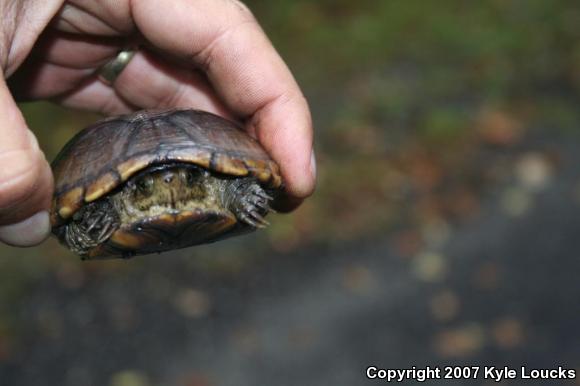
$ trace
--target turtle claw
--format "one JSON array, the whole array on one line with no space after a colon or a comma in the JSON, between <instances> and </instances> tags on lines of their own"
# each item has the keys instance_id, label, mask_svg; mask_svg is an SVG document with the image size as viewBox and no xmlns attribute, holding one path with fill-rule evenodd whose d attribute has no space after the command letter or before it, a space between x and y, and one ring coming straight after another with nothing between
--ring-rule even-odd
<instances>
[{"instance_id":1,"label":"turtle claw","mask_svg":"<svg viewBox=\"0 0 580 386\"><path fill-rule=\"evenodd\" d=\"M270 225L270 224L261 214L254 210L250 213L253 219L258 223L260 228L264 228Z\"/></svg>"},{"instance_id":2,"label":"turtle claw","mask_svg":"<svg viewBox=\"0 0 580 386\"><path fill-rule=\"evenodd\" d=\"M97 226L101 223L105 215L105 213L99 213L98 215L94 217L89 220L90 221L88 227L86 228L86 232L90 232Z\"/></svg>"},{"instance_id":3,"label":"turtle claw","mask_svg":"<svg viewBox=\"0 0 580 386\"><path fill-rule=\"evenodd\" d=\"M254 203L254 204L257 208L262 210L263 211L267 212L271 211L271 207L270 209L268 202L263 200L261 200Z\"/></svg>"},{"instance_id":4,"label":"turtle claw","mask_svg":"<svg viewBox=\"0 0 580 386\"><path fill-rule=\"evenodd\" d=\"M274 198L268 194L261 188L258 189L260 190L256 192L257 195L262 198L266 200L272 201Z\"/></svg>"},{"instance_id":5,"label":"turtle claw","mask_svg":"<svg viewBox=\"0 0 580 386\"><path fill-rule=\"evenodd\" d=\"M241 215L240 216L240 220L247 224L256 228L262 229L268 226L269 224L262 216L255 212L250 213L252 214L247 214L245 213Z\"/></svg>"},{"instance_id":6,"label":"turtle claw","mask_svg":"<svg viewBox=\"0 0 580 386\"><path fill-rule=\"evenodd\" d=\"M229 206L232 211L240 221L255 228L265 228L270 224L264 218L271 210L269 203L273 198L269 195L254 181L246 181L237 181L232 187Z\"/></svg>"},{"instance_id":7,"label":"turtle claw","mask_svg":"<svg viewBox=\"0 0 580 386\"><path fill-rule=\"evenodd\" d=\"M112 205L109 200L102 200L87 205L82 208L76 213L74 219L67 224L64 233L63 238L68 247L74 252L80 255L82 259L89 258L86 254L93 248L107 240L119 226L119 220L116 213L112 208Z\"/></svg>"}]
</instances>

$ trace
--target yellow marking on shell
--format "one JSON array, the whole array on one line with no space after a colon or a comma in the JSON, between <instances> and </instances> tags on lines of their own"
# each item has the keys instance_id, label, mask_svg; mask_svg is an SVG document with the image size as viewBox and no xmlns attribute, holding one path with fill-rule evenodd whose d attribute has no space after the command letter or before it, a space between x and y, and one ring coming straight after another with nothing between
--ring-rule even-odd
<instances>
[{"instance_id":1,"label":"yellow marking on shell","mask_svg":"<svg viewBox=\"0 0 580 386\"><path fill-rule=\"evenodd\" d=\"M185 220L190 217L193 217L195 214L195 212L190 210L185 210L180 212L175 216L175 220L178 224L179 223Z\"/></svg>"},{"instance_id":2,"label":"yellow marking on shell","mask_svg":"<svg viewBox=\"0 0 580 386\"><path fill-rule=\"evenodd\" d=\"M272 172L268 183L271 188L279 188L281 187L283 183L279 168L277 164L273 162L270 163L270 164Z\"/></svg>"},{"instance_id":3,"label":"yellow marking on shell","mask_svg":"<svg viewBox=\"0 0 580 386\"><path fill-rule=\"evenodd\" d=\"M245 164L250 170L255 171L265 168L265 162L263 161L251 159L246 159L245 162Z\"/></svg>"},{"instance_id":4,"label":"yellow marking on shell","mask_svg":"<svg viewBox=\"0 0 580 386\"><path fill-rule=\"evenodd\" d=\"M139 171L147 167L147 160L143 159L146 157L138 157L140 158L131 159L124 162L120 164L117 168L117 170L120 176L122 181L126 181L132 176Z\"/></svg>"},{"instance_id":5,"label":"yellow marking on shell","mask_svg":"<svg viewBox=\"0 0 580 386\"><path fill-rule=\"evenodd\" d=\"M169 157L173 160L188 163L193 163L209 170L211 157L211 152L203 149L175 149L169 153Z\"/></svg>"},{"instance_id":6,"label":"yellow marking on shell","mask_svg":"<svg viewBox=\"0 0 580 386\"><path fill-rule=\"evenodd\" d=\"M270 180L272 174L270 169L265 169L258 171L255 175L255 177L261 182L266 182Z\"/></svg>"},{"instance_id":7,"label":"yellow marking on shell","mask_svg":"<svg viewBox=\"0 0 580 386\"><path fill-rule=\"evenodd\" d=\"M127 232L121 229L113 233L109 240L114 244L129 250L132 249L138 249L143 244L144 238L143 236L131 232Z\"/></svg>"},{"instance_id":8,"label":"yellow marking on shell","mask_svg":"<svg viewBox=\"0 0 580 386\"><path fill-rule=\"evenodd\" d=\"M282 182L278 165L273 161L263 161L260 160L256 161L252 161L246 162L252 169L255 176L260 182L265 183L271 188L278 188L281 186Z\"/></svg>"},{"instance_id":9,"label":"yellow marking on shell","mask_svg":"<svg viewBox=\"0 0 580 386\"><path fill-rule=\"evenodd\" d=\"M85 202L93 202L112 190L119 182L117 176L111 173L107 173L98 179L89 186L85 194Z\"/></svg>"},{"instance_id":10,"label":"yellow marking on shell","mask_svg":"<svg viewBox=\"0 0 580 386\"><path fill-rule=\"evenodd\" d=\"M73 209L71 207L65 206L63 207L61 207L58 212L60 217L63 218L67 218L73 213Z\"/></svg>"},{"instance_id":11,"label":"yellow marking on shell","mask_svg":"<svg viewBox=\"0 0 580 386\"><path fill-rule=\"evenodd\" d=\"M212 154L208 151L203 150L199 150L196 155L195 158L195 163L198 165L203 167L207 169L210 167L211 155Z\"/></svg>"},{"instance_id":12,"label":"yellow marking on shell","mask_svg":"<svg viewBox=\"0 0 580 386\"><path fill-rule=\"evenodd\" d=\"M232 158L221 154L216 154L214 163L217 171L227 174L232 175L240 176L244 176L248 174L248 169L245 162L239 159Z\"/></svg>"},{"instance_id":13,"label":"yellow marking on shell","mask_svg":"<svg viewBox=\"0 0 580 386\"><path fill-rule=\"evenodd\" d=\"M56 207L58 207L58 214L62 219L66 219L70 217L80 206L82 201L83 189L82 187L78 187L71 190L59 197L57 202Z\"/></svg>"},{"instance_id":14,"label":"yellow marking on shell","mask_svg":"<svg viewBox=\"0 0 580 386\"><path fill-rule=\"evenodd\" d=\"M176 216L168 213L164 213L157 217L158 220L162 222L173 223L175 222L176 218Z\"/></svg>"}]
</instances>

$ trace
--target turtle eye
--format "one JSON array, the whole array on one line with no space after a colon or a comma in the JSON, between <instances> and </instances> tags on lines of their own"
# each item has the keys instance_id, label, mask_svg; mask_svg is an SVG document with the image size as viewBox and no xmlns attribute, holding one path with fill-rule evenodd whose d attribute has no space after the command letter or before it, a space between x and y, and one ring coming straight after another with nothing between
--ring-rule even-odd
<instances>
[{"instance_id":1,"label":"turtle eye","mask_svg":"<svg viewBox=\"0 0 580 386\"><path fill-rule=\"evenodd\" d=\"M201 175L200 171L197 169L189 168L184 171L184 173L185 181L187 185L187 186L191 187L198 182L199 178Z\"/></svg>"},{"instance_id":2,"label":"turtle eye","mask_svg":"<svg viewBox=\"0 0 580 386\"><path fill-rule=\"evenodd\" d=\"M137 191L142 194L144 195L148 195L152 194L154 182L152 177L150 176L143 176L145 177L139 179L136 183Z\"/></svg>"}]
</instances>

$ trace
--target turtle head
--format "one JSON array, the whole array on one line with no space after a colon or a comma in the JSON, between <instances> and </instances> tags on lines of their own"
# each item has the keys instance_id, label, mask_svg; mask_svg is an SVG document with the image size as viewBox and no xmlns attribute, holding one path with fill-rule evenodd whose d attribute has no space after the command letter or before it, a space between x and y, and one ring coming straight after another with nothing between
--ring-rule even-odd
<instances>
[{"instance_id":1,"label":"turtle head","mask_svg":"<svg viewBox=\"0 0 580 386\"><path fill-rule=\"evenodd\" d=\"M124 188L123 197L132 207L142 212L146 212L154 207L164 207L169 210L174 209L179 209L186 205L190 206L194 202L202 202L207 198L209 191L209 187L208 172L203 168L193 165L171 165L154 168L150 168L130 179Z\"/></svg>"}]
</instances>

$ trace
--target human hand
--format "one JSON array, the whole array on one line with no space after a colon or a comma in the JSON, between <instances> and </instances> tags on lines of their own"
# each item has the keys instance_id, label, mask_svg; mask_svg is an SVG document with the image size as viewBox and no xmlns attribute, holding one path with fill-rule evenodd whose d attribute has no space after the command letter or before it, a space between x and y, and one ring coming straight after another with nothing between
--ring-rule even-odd
<instances>
[{"instance_id":1,"label":"human hand","mask_svg":"<svg viewBox=\"0 0 580 386\"><path fill-rule=\"evenodd\" d=\"M49 234L48 210L53 192L52 174L34 136L28 129L14 99L50 99L67 106L111 114L119 114L145 108L191 107L209 111L242 121L250 134L256 137L280 166L287 189L286 209L292 209L313 192L316 172L312 143L312 124L307 103L293 77L245 5L235 0L175 0L170 2L118 0L114 2L82 0L0 0L0 11L4 20L0 29L0 56L4 77L0 79L0 114L4 121L0 129L0 240L12 245L25 246L37 244ZM118 54L119 50L137 44L142 47L111 86L98 79L98 69Z\"/></svg>"}]
</instances>

